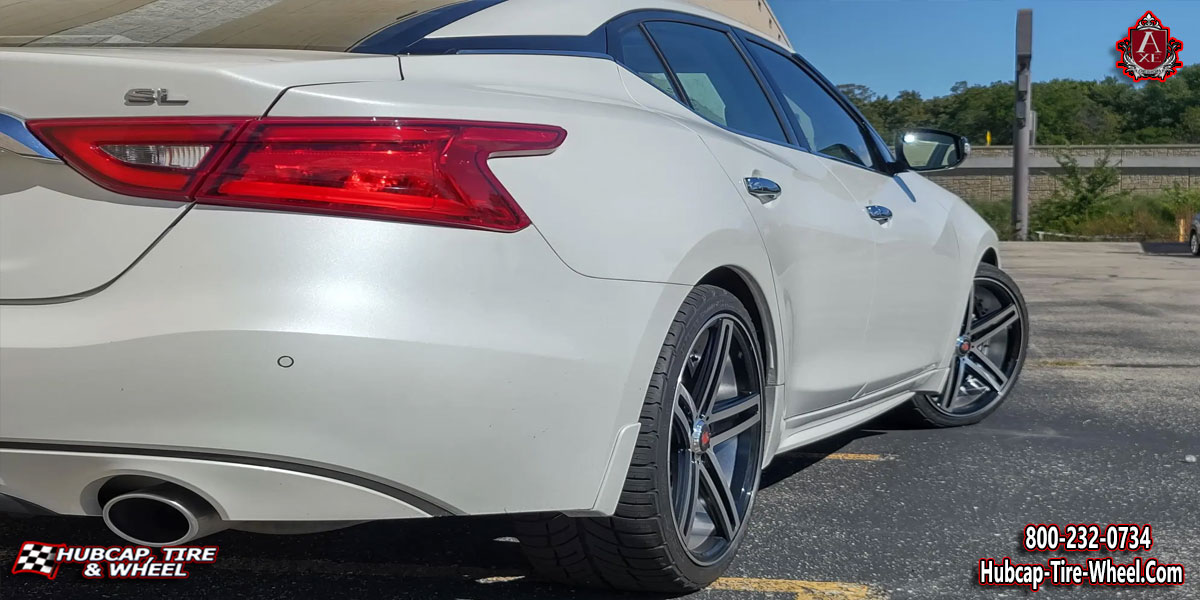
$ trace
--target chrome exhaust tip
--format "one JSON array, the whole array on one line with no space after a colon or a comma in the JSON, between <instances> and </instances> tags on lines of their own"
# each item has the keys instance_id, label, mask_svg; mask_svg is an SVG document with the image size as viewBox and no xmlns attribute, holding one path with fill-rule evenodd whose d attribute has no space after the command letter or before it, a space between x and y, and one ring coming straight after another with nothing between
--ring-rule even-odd
<instances>
[{"instance_id":1,"label":"chrome exhaust tip","mask_svg":"<svg viewBox=\"0 0 1200 600\"><path fill-rule=\"evenodd\" d=\"M122 494L112 498L103 507L103 519L108 528L122 538L135 544L154 547L182 545L194 540L226 529L229 525L221 520L215 509L206 501L194 492L172 483L163 483L151 487Z\"/></svg>"}]
</instances>

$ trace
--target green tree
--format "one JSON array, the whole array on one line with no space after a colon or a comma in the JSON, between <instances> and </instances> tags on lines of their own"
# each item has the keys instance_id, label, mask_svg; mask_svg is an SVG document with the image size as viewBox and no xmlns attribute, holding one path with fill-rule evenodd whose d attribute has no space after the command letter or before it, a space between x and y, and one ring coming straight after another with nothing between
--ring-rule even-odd
<instances>
[{"instance_id":1,"label":"green tree","mask_svg":"<svg viewBox=\"0 0 1200 600\"><path fill-rule=\"evenodd\" d=\"M1032 219L1033 229L1071 233L1076 232L1079 224L1092 219L1106 212L1113 203L1127 195L1119 190L1120 184L1119 163L1110 165L1111 155L1108 151L1098 157L1091 168L1082 168L1075 157L1065 152L1060 152L1055 158L1063 173L1053 176L1060 186L1049 199L1035 205Z\"/></svg>"},{"instance_id":2,"label":"green tree","mask_svg":"<svg viewBox=\"0 0 1200 600\"><path fill-rule=\"evenodd\" d=\"M1135 83L1123 76L1112 76L1100 81L1055 80L1033 84L1034 109L1038 112L1038 144L1101 145L1124 143L1200 143L1200 66L1183 67L1169 80ZM859 108L885 139L891 141L902 128L917 126L937 127L964 135L978 144L991 132L994 144L1010 144L1012 140L1014 91L1012 81L999 81L984 85L970 85L962 80L953 85L948 95L925 99L916 92L905 91L892 98L881 96L860 83L838 86Z\"/></svg>"}]
</instances>

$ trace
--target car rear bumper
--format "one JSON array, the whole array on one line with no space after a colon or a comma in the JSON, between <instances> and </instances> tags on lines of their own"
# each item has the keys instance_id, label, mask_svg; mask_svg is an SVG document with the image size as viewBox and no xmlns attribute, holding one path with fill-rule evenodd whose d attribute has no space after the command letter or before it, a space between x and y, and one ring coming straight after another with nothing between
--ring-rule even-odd
<instances>
[{"instance_id":1,"label":"car rear bumper","mask_svg":"<svg viewBox=\"0 0 1200 600\"><path fill-rule=\"evenodd\" d=\"M195 207L146 256L110 287L92 296L56 305L0 305L0 492L63 514L99 514L94 491L108 479L121 474L147 475L186 486L210 500L223 518L234 520L349 520L552 510L596 514L613 511L633 448L640 408L662 339L688 287L581 277L561 262L534 228L503 234L361 220Z\"/></svg>"}]
</instances>

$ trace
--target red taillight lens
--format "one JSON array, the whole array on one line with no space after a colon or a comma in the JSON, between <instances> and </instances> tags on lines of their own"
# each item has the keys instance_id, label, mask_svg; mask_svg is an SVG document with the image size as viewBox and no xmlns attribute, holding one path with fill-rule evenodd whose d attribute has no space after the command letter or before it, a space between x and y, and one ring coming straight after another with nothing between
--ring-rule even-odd
<instances>
[{"instance_id":1,"label":"red taillight lens","mask_svg":"<svg viewBox=\"0 0 1200 600\"><path fill-rule=\"evenodd\" d=\"M31 129L79 171L105 187L126 194L244 207L289 210L429 223L509 232L523 229L530 221L487 166L487 159L497 156L523 156L549 153L563 143L567 132L554 126L480 122L389 119L323 119L267 118L244 125L250 120L95 120L30 122Z\"/></svg>"},{"instance_id":2,"label":"red taillight lens","mask_svg":"<svg viewBox=\"0 0 1200 600\"><path fill-rule=\"evenodd\" d=\"M188 201L200 179L221 155L241 127L251 119L207 118L163 118L159 119L71 119L32 121L27 124L31 131L74 168L101 186L122 194L184 201Z\"/></svg>"},{"instance_id":3,"label":"red taillight lens","mask_svg":"<svg viewBox=\"0 0 1200 600\"><path fill-rule=\"evenodd\" d=\"M252 124L197 194L197 202L266 208L275 208L433 223L514 232L528 225L528 219L487 167L487 158L501 154L546 153L561 145L566 133L558 127L469 122L376 119L362 120L321 120L270 118Z\"/></svg>"}]
</instances>

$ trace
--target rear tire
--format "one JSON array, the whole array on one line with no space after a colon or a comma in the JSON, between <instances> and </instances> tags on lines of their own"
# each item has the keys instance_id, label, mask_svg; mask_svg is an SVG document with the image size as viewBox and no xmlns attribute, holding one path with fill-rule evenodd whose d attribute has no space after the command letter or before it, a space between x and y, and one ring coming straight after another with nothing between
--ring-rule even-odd
<instances>
[{"instance_id":1,"label":"rear tire","mask_svg":"<svg viewBox=\"0 0 1200 600\"><path fill-rule=\"evenodd\" d=\"M975 276L970 300L958 338L950 343L956 348L946 384L938 394L919 394L911 401L916 414L925 424L937 427L951 427L978 423L996 411L1007 398L1017 380L1026 357L1029 329L1026 302L1016 282L999 268L985 263L980 265Z\"/></svg>"},{"instance_id":2,"label":"rear tire","mask_svg":"<svg viewBox=\"0 0 1200 600\"><path fill-rule=\"evenodd\" d=\"M1192 231L1190 237L1189 241L1191 254L1194 256L1200 256L1200 232Z\"/></svg>"},{"instance_id":3,"label":"rear tire","mask_svg":"<svg viewBox=\"0 0 1200 600\"><path fill-rule=\"evenodd\" d=\"M516 521L516 532L526 556L540 577L575 586L603 587L620 590L683 593L701 589L716 580L733 560L746 528L761 470L765 424L762 398L764 370L752 319L737 298L723 289L702 284L689 293L670 328L655 366L641 414L637 444L614 516L606 518L568 517L560 514L520 516ZM693 436L684 436L689 420ZM701 400L692 401L693 390L712 392L693 394ZM706 529L697 524L707 515Z\"/></svg>"}]
</instances>

